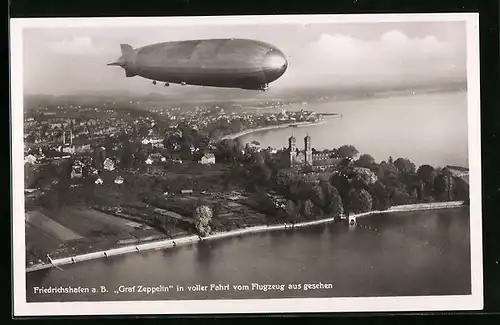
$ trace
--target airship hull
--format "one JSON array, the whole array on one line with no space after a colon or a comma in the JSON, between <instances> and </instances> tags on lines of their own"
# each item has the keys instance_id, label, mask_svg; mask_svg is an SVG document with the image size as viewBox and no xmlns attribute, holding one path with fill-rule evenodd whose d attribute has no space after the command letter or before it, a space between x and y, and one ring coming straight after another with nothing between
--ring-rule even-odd
<instances>
[{"instance_id":1,"label":"airship hull","mask_svg":"<svg viewBox=\"0 0 500 325\"><path fill-rule=\"evenodd\" d=\"M275 47L266 43L252 40L238 39L210 39L206 40L194 40L175 42L167 42L150 45L136 49L126 46L122 46L123 56L116 62L111 65L121 65L126 71L127 76L139 76L156 81L204 86L239 88L250 89L259 89L282 76L287 69L288 63L283 53Z\"/></svg>"}]
</instances>

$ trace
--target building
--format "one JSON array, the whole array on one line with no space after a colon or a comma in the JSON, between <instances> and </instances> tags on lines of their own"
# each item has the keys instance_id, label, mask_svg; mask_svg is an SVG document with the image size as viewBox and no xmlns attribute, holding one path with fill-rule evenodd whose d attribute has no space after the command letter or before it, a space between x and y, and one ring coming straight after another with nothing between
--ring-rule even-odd
<instances>
[{"instance_id":1,"label":"building","mask_svg":"<svg viewBox=\"0 0 500 325\"><path fill-rule=\"evenodd\" d=\"M207 154L203 155L199 161L199 163L204 164L215 164L215 155L212 153Z\"/></svg>"},{"instance_id":2,"label":"building","mask_svg":"<svg viewBox=\"0 0 500 325\"><path fill-rule=\"evenodd\" d=\"M114 161L109 158L106 158L103 164L104 168L105 169L109 171L113 171L115 169L115 165Z\"/></svg>"},{"instance_id":3,"label":"building","mask_svg":"<svg viewBox=\"0 0 500 325\"><path fill-rule=\"evenodd\" d=\"M464 167L454 166L449 165L445 167L442 170L443 173L454 177L461 177L468 176L469 172L469 169Z\"/></svg>"},{"instance_id":4,"label":"building","mask_svg":"<svg viewBox=\"0 0 500 325\"><path fill-rule=\"evenodd\" d=\"M84 165L79 161L78 160L73 163L71 174L71 178L81 178L83 174L83 169Z\"/></svg>"},{"instance_id":5,"label":"building","mask_svg":"<svg viewBox=\"0 0 500 325\"><path fill-rule=\"evenodd\" d=\"M123 184L124 180L123 177L119 176L114 180L115 185L116 184Z\"/></svg>"},{"instance_id":6,"label":"building","mask_svg":"<svg viewBox=\"0 0 500 325\"><path fill-rule=\"evenodd\" d=\"M26 156L24 160L25 164L35 164L37 162L37 158L33 155L29 154L31 155Z\"/></svg>"},{"instance_id":7,"label":"building","mask_svg":"<svg viewBox=\"0 0 500 325\"><path fill-rule=\"evenodd\" d=\"M90 152L91 150L91 148L90 144L85 144L87 145L79 145L75 146L75 152L79 153Z\"/></svg>"},{"instance_id":8,"label":"building","mask_svg":"<svg viewBox=\"0 0 500 325\"><path fill-rule=\"evenodd\" d=\"M75 146L63 146L62 148L62 152L72 154L76 153L75 152Z\"/></svg>"},{"instance_id":9,"label":"building","mask_svg":"<svg viewBox=\"0 0 500 325\"><path fill-rule=\"evenodd\" d=\"M459 178L466 182L468 185L469 183L469 169L464 167L447 165L449 166L444 167L441 172L446 175L449 176Z\"/></svg>"},{"instance_id":10,"label":"building","mask_svg":"<svg viewBox=\"0 0 500 325\"><path fill-rule=\"evenodd\" d=\"M299 151L296 146L296 138L292 136L288 139L289 145L288 151L289 153L289 163L290 167L310 167L316 170L324 170L328 168L337 166L342 160L342 159L334 157L334 153L330 151L327 151L319 153L313 153L311 137L308 134L304 139L304 151Z\"/></svg>"},{"instance_id":11,"label":"building","mask_svg":"<svg viewBox=\"0 0 500 325\"><path fill-rule=\"evenodd\" d=\"M246 144L246 147L247 151L252 152L258 152L262 151L262 147L260 143L257 141L251 141L251 142Z\"/></svg>"}]
</instances>

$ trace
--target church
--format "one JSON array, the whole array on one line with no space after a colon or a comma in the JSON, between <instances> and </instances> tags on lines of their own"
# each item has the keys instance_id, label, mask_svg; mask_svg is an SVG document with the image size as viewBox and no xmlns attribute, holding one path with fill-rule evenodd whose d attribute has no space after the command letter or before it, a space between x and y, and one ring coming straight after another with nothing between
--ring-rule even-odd
<instances>
[{"instance_id":1,"label":"church","mask_svg":"<svg viewBox=\"0 0 500 325\"><path fill-rule=\"evenodd\" d=\"M303 167L310 167L314 170L325 170L329 168L337 166L343 159L333 157L333 152L321 152L313 153L311 142L311 138L308 134L304 139L304 152L298 150L296 144L296 138L292 136L289 139L289 146L288 150L289 154L289 163L290 167L300 168Z\"/></svg>"}]
</instances>

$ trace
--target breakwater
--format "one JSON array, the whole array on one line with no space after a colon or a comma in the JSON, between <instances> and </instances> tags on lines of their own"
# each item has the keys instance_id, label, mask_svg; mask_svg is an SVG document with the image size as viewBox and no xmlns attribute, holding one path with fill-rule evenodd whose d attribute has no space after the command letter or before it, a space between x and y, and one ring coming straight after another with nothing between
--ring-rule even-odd
<instances>
[{"instance_id":1,"label":"breakwater","mask_svg":"<svg viewBox=\"0 0 500 325\"><path fill-rule=\"evenodd\" d=\"M327 218L318 220L291 224L291 223L250 227L226 232L215 233L205 237L200 237L195 235L172 239L161 240L137 245L133 245L69 257L51 260L51 263L36 265L26 268L26 272L31 272L52 267L76 263L94 259L105 258L135 252L150 250L155 250L166 249L182 245L196 243L200 241L211 240L243 235L245 234L298 228L328 223L335 221L335 218ZM463 205L463 201L454 201L452 202L441 202L394 206L386 210L380 211L372 211L350 215L349 218L360 218L383 213L431 210L439 209L456 208Z\"/></svg>"}]
</instances>

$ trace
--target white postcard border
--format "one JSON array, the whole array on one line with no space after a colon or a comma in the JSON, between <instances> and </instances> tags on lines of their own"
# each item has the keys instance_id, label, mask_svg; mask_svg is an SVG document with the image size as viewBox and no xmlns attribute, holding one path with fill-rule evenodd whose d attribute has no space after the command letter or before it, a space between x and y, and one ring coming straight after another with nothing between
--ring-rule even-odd
<instances>
[{"instance_id":1,"label":"white postcard border","mask_svg":"<svg viewBox=\"0 0 500 325\"><path fill-rule=\"evenodd\" d=\"M13 283L14 316L98 315L159 314L199 314L313 312L436 311L482 310L483 306L482 222L480 116L479 49L479 13L447 13L445 14L374 14L352 15L303 15L257 16L191 17L161 17L133 18L128 17L112 18L17 18L10 21L11 86L12 146L12 190ZM471 295L459 296L382 297L360 298L315 298L281 299L217 300L196 301L192 300L162 301L89 302L26 303L25 242L23 144L23 51L22 30L26 28L115 27L137 27L174 25L178 26L236 24L240 25L263 24L371 23L378 22L429 22L466 21L467 45L468 130L469 143L470 216L471 270Z\"/></svg>"}]
</instances>

